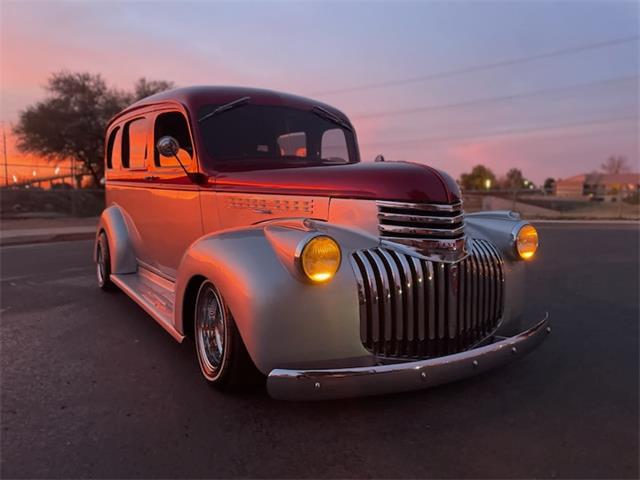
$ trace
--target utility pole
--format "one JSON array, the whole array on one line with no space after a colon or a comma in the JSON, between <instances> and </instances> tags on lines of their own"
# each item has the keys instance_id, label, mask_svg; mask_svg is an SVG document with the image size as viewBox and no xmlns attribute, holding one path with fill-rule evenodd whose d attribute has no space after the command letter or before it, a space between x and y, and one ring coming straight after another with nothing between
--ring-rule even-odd
<instances>
[{"instance_id":1,"label":"utility pole","mask_svg":"<svg viewBox=\"0 0 640 480\"><path fill-rule=\"evenodd\" d=\"M5 128L5 124L3 121L2 135L3 133L3 153L4 159L5 181L5 187L9 187L8 165L7 153L6 138Z\"/></svg>"},{"instance_id":2,"label":"utility pole","mask_svg":"<svg viewBox=\"0 0 640 480\"><path fill-rule=\"evenodd\" d=\"M75 167L75 157L72 156L72 162L71 167L73 190L69 193L72 195L71 200L71 213L74 218L77 214L76 198L78 194L78 184L76 176Z\"/></svg>"}]
</instances>

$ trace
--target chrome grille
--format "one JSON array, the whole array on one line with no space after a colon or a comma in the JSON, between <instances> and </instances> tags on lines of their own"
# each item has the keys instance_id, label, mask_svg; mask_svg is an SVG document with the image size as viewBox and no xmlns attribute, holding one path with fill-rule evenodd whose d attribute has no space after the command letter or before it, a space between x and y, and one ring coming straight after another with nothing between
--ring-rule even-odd
<instances>
[{"instance_id":1,"label":"chrome grille","mask_svg":"<svg viewBox=\"0 0 640 480\"><path fill-rule=\"evenodd\" d=\"M420 358L445 355L465 350L487 336L496 328L503 311L504 272L502 259L493 245L487 241L473 238L469 255L462 261L455 263L436 262L405 254L386 247L357 251L350 256L358 285L361 341L367 349L378 355L392 357Z\"/></svg>"},{"instance_id":2,"label":"chrome grille","mask_svg":"<svg viewBox=\"0 0 640 480\"><path fill-rule=\"evenodd\" d=\"M382 240L406 245L424 255L430 256L435 259L454 261L465 255L465 248L464 215L461 202L445 204L407 203L402 202L378 201L378 226Z\"/></svg>"}]
</instances>

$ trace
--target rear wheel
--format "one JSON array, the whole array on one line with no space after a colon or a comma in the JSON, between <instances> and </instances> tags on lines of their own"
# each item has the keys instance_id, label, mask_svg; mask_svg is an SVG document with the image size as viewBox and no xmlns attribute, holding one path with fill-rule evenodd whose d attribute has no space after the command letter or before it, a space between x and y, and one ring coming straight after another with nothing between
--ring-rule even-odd
<instances>
[{"instance_id":1,"label":"rear wheel","mask_svg":"<svg viewBox=\"0 0 640 480\"><path fill-rule=\"evenodd\" d=\"M196 298L194 320L195 349L202 374L208 383L212 386L222 389L252 384L257 372L247 352L230 312L226 306L222 297L218 291L210 281L205 281L200 287Z\"/></svg>"},{"instance_id":2,"label":"rear wheel","mask_svg":"<svg viewBox=\"0 0 640 480\"><path fill-rule=\"evenodd\" d=\"M105 232L101 232L98 239L96 250L96 273L98 285L102 290L114 290L115 288L114 284L110 281L111 268L109 247Z\"/></svg>"}]
</instances>

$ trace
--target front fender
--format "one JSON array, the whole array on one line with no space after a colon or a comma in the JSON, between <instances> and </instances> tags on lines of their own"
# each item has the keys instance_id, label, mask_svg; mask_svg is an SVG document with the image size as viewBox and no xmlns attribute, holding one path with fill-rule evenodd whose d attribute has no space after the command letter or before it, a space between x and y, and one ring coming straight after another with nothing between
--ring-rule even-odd
<instances>
[{"instance_id":1,"label":"front fender","mask_svg":"<svg viewBox=\"0 0 640 480\"><path fill-rule=\"evenodd\" d=\"M232 314L250 356L259 370L267 375L272 369L298 365L321 365L331 361L352 359L372 356L361 344L356 280L348 259L351 251L358 248L370 248L378 244L378 240L345 228L333 226L319 221L298 220L271 222L247 228L230 230L206 236L193 243L183 257L178 273L176 292L175 326L180 333L185 332L182 307L187 286L196 275L206 277L218 288ZM320 233L331 235L342 247L342 263L335 277L327 284L309 284L294 272L292 249L312 233Z\"/></svg>"}]
</instances>

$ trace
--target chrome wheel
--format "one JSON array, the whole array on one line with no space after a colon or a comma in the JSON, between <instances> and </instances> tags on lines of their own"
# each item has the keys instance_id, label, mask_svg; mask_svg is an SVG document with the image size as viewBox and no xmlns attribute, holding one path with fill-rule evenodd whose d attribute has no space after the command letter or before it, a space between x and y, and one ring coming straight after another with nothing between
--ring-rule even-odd
<instances>
[{"instance_id":1,"label":"chrome wheel","mask_svg":"<svg viewBox=\"0 0 640 480\"><path fill-rule=\"evenodd\" d=\"M99 243L97 250L97 254L96 269L97 279L99 286L103 286L105 282L106 273L105 262L105 257L101 246Z\"/></svg>"},{"instance_id":2,"label":"chrome wheel","mask_svg":"<svg viewBox=\"0 0 640 480\"><path fill-rule=\"evenodd\" d=\"M195 318L196 349L200 365L204 376L211 381L216 380L222 371L225 358L225 347L227 343L227 321L225 308L220 296L210 282L205 282L200 288L197 296Z\"/></svg>"}]
</instances>

